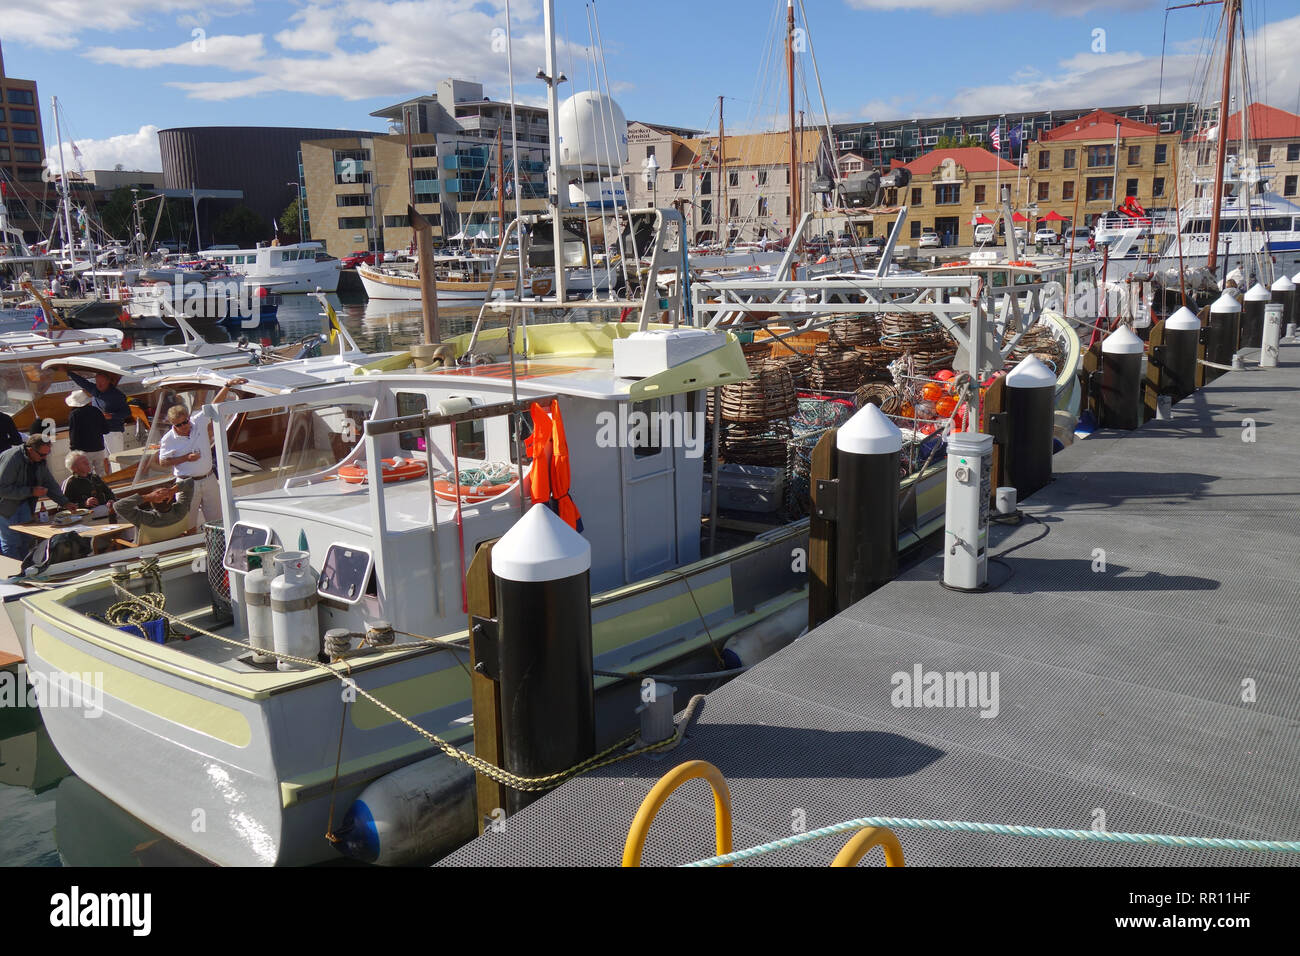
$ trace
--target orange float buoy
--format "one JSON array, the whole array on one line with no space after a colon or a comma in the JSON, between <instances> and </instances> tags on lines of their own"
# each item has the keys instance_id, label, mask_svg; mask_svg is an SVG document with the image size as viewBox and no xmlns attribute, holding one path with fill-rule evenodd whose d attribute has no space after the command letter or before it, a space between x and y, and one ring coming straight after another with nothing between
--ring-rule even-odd
<instances>
[{"instance_id":1,"label":"orange float buoy","mask_svg":"<svg viewBox=\"0 0 1300 956\"><path fill-rule=\"evenodd\" d=\"M924 385L922 389L922 396L924 400L931 402L937 402L944 396L944 389L942 385L933 382L929 382Z\"/></svg>"},{"instance_id":2,"label":"orange float buoy","mask_svg":"<svg viewBox=\"0 0 1300 956\"><path fill-rule=\"evenodd\" d=\"M394 482L425 477L428 469L425 461L414 458L386 458L381 461L382 479L384 483ZM340 466L337 477L350 484L365 484L368 480L368 469L364 461Z\"/></svg>"},{"instance_id":3,"label":"orange float buoy","mask_svg":"<svg viewBox=\"0 0 1300 956\"><path fill-rule=\"evenodd\" d=\"M477 503L497 497L517 484L517 478L505 483L478 486L456 485L449 479L447 474L434 479L434 491L438 498L448 501L460 500L467 503Z\"/></svg>"},{"instance_id":4,"label":"orange float buoy","mask_svg":"<svg viewBox=\"0 0 1300 956\"><path fill-rule=\"evenodd\" d=\"M939 417L946 418L951 415L957 404L956 398L951 396L944 396L937 400L935 404L935 409L936 413Z\"/></svg>"}]
</instances>

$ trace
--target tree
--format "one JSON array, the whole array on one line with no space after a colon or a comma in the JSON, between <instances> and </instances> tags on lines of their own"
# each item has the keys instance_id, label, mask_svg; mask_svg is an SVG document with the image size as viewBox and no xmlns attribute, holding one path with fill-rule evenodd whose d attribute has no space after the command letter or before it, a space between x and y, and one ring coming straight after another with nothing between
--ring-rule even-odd
<instances>
[{"instance_id":1,"label":"tree","mask_svg":"<svg viewBox=\"0 0 1300 956\"><path fill-rule=\"evenodd\" d=\"M242 248L250 248L268 237L269 230L263 218L245 205L241 204L222 214L217 220L213 228L214 244L232 243Z\"/></svg>"},{"instance_id":2,"label":"tree","mask_svg":"<svg viewBox=\"0 0 1300 956\"><path fill-rule=\"evenodd\" d=\"M135 198L128 187L117 187L110 196L108 200L97 212L106 233L116 239L129 241L133 238L135 226L133 211L133 200L137 198L142 200L153 194L149 192L140 192Z\"/></svg>"},{"instance_id":3,"label":"tree","mask_svg":"<svg viewBox=\"0 0 1300 956\"><path fill-rule=\"evenodd\" d=\"M305 238L299 235L300 223L299 199L295 198L279 217L279 230L281 237L296 242Z\"/></svg>"},{"instance_id":4,"label":"tree","mask_svg":"<svg viewBox=\"0 0 1300 956\"><path fill-rule=\"evenodd\" d=\"M936 149L981 147L982 144L969 135L962 137L944 135L939 137L936 144Z\"/></svg>"}]
</instances>

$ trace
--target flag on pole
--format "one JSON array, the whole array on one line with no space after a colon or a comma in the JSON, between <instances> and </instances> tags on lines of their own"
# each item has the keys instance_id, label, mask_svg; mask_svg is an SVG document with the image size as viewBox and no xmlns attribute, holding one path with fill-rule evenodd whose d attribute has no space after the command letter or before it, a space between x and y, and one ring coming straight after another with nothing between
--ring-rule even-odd
<instances>
[{"instance_id":1,"label":"flag on pole","mask_svg":"<svg viewBox=\"0 0 1300 956\"><path fill-rule=\"evenodd\" d=\"M32 327L33 331L46 321L42 307L37 307L34 320Z\"/></svg>"},{"instance_id":2,"label":"flag on pole","mask_svg":"<svg viewBox=\"0 0 1300 956\"><path fill-rule=\"evenodd\" d=\"M1000 127L1000 123L995 125L990 137L993 148L995 152L1000 152L1001 146Z\"/></svg>"},{"instance_id":3,"label":"flag on pole","mask_svg":"<svg viewBox=\"0 0 1300 956\"><path fill-rule=\"evenodd\" d=\"M1024 137L1023 121L1022 123L1011 129L1008 134L1011 148L1013 151L1021 148Z\"/></svg>"}]
</instances>

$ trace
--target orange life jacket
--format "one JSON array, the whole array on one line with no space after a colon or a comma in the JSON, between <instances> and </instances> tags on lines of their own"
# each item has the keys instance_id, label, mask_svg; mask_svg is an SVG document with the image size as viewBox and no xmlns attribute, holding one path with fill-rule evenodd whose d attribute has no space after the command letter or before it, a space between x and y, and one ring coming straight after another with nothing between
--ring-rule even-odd
<instances>
[{"instance_id":1,"label":"orange life jacket","mask_svg":"<svg viewBox=\"0 0 1300 956\"><path fill-rule=\"evenodd\" d=\"M575 530L582 532L581 514L569 494L571 477L568 452L561 412L557 401L552 401L549 411L534 401L530 408L534 431L525 442L525 447L533 462L528 478L529 494L534 503L545 503Z\"/></svg>"}]
</instances>

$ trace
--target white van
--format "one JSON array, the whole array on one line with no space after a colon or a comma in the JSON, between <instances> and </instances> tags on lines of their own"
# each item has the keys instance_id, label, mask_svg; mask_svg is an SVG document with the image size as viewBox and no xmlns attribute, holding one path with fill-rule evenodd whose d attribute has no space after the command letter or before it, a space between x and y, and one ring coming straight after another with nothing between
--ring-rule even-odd
<instances>
[{"instance_id":1,"label":"white van","mask_svg":"<svg viewBox=\"0 0 1300 956\"><path fill-rule=\"evenodd\" d=\"M981 223L974 226L973 238L976 245L981 245L993 242L995 233L993 224Z\"/></svg>"},{"instance_id":2,"label":"white van","mask_svg":"<svg viewBox=\"0 0 1300 956\"><path fill-rule=\"evenodd\" d=\"M1087 226L1075 226L1063 232L1063 249L1073 249L1077 251L1081 250L1085 251L1089 249L1089 241L1092 232Z\"/></svg>"}]
</instances>

